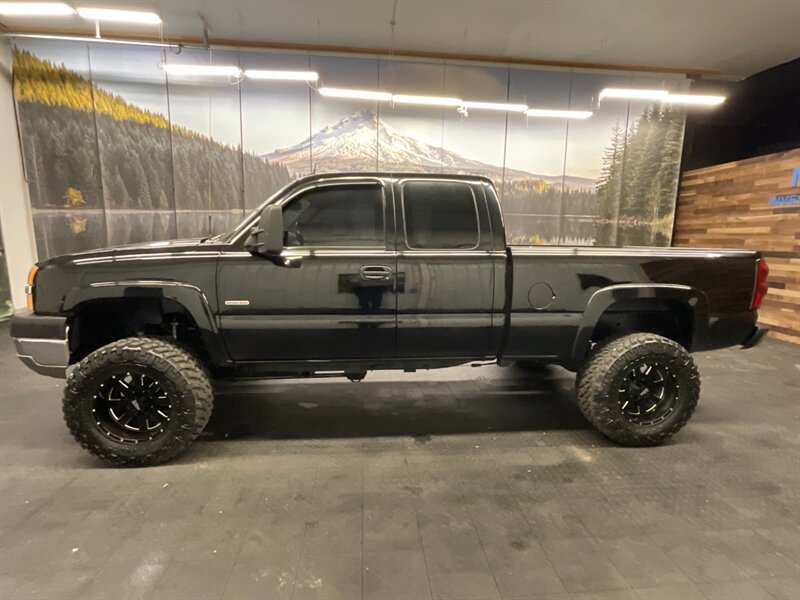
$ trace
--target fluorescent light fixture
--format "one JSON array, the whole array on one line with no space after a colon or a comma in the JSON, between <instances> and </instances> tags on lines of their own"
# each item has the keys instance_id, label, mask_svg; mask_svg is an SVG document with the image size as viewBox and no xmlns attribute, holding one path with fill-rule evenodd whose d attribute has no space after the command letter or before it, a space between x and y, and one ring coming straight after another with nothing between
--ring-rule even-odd
<instances>
[{"instance_id":1,"label":"fluorescent light fixture","mask_svg":"<svg viewBox=\"0 0 800 600\"><path fill-rule=\"evenodd\" d=\"M249 69L244 71L244 75L249 79L268 80L306 81L317 81L319 77L318 72L306 71L293 71L271 70L265 70Z\"/></svg>"},{"instance_id":2,"label":"fluorescent light fixture","mask_svg":"<svg viewBox=\"0 0 800 600\"><path fill-rule=\"evenodd\" d=\"M509 112L524 112L528 109L528 105L522 104L494 103L490 102L465 101L462 105L466 108L491 110L495 110Z\"/></svg>"},{"instance_id":3,"label":"fluorescent light fixture","mask_svg":"<svg viewBox=\"0 0 800 600\"><path fill-rule=\"evenodd\" d=\"M327 97L342 98L358 99L382 101L388 101L392 99L392 95L387 92L383 92L367 90L360 90L336 88L323 87L318 90L320 94Z\"/></svg>"},{"instance_id":4,"label":"fluorescent light fixture","mask_svg":"<svg viewBox=\"0 0 800 600\"><path fill-rule=\"evenodd\" d=\"M531 108L526 111L526 116L539 117L559 118L576 119L587 119L593 115L592 111L563 110L559 109L543 109Z\"/></svg>"},{"instance_id":5,"label":"fluorescent light fixture","mask_svg":"<svg viewBox=\"0 0 800 600\"><path fill-rule=\"evenodd\" d=\"M17 38L44 39L66 41L76 41L84 43L116 44L119 45L131 45L149 47L174 48L179 50L179 45L167 43L147 42L90 37L86 36L65 36L59 35L14 33L13 35L9 35L9 37Z\"/></svg>"},{"instance_id":6,"label":"fluorescent light fixture","mask_svg":"<svg viewBox=\"0 0 800 600\"><path fill-rule=\"evenodd\" d=\"M74 9L66 4L62 3L17 2L0 3L0 15L15 16L66 16L75 14Z\"/></svg>"},{"instance_id":7,"label":"fluorescent light fixture","mask_svg":"<svg viewBox=\"0 0 800 600\"><path fill-rule=\"evenodd\" d=\"M646 89L635 89L613 88L605 88L600 92L599 99L601 101L606 98L637 99L638 100L662 100L670 94L666 90Z\"/></svg>"},{"instance_id":8,"label":"fluorescent light fixture","mask_svg":"<svg viewBox=\"0 0 800 600\"><path fill-rule=\"evenodd\" d=\"M463 105L462 99L447 97L421 96L411 95L393 95L392 100L397 103L442 106L450 106L457 107Z\"/></svg>"},{"instance_id":9,"label":"fluorescent light fixture","mask_svg":"<svg viewBox=\"0 0 800 600\"><path fill-rule=\"evenodd\" d=\"M670 94L662 101L668 103L695 105L715 106L724 102L726 98L724 96L708 95L676 94Z\"/></svg>"},{"instance_id":10,"label":"fluorescent light fixture","mask_svg":"<svg viewBox=\"0 0 800 600\"><path fill-rule=\"evenodd\" d=\"M163 63L162 68L166 73L174 75L202 76L206 75L211 76L241 77L241 70L235 66L209 65L175 64L177 63Z\"/></svg>"},{"instance_id":11,"label":"fluorescent light fixture","mask_svg":"<svg viewBox=\"0 0 800 600\"><path fill-rule=\"evenodd\" d=\"M97 21L107 21L137 23L148 24L161 24L161 19L158 14L152 12L134 11L111 9L99 8L79 7L77 10L78 15L85 19Z\"/></svg>"}]
</instances>

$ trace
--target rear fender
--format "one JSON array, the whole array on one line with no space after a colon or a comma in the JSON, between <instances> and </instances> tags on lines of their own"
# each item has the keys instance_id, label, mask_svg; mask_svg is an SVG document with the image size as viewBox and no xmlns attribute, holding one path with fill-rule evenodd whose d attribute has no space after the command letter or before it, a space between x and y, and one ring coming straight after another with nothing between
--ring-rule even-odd
<instances>
[{"instance_id":1,"label":"rear fender","mask_svg":"<svg viewBox=\"0 0 800 600\"><path fill-rule=\"evenodd\" d=\"M709 321L708 299L703 291L693 287L674 284L616 284L597 290L591 297L581 320L571 355L571 362L578 364L589 350L594 331L602 315L616 303L629 300L644 299L656 299L682 302L692 310L694 323L691 346L695 347L698 340L704 339Z\"/></svg>"}]
</instances>

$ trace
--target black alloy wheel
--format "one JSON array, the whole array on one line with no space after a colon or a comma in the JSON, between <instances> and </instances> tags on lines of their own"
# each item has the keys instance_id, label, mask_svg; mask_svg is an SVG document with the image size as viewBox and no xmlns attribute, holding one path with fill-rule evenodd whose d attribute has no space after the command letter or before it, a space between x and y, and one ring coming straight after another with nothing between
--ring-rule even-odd
<instances>
[{"instance_id":1,"label":"black alloy wheel","mask_svg":"<svg viewBox=\"0 0 800 600\"><path fill-rule=\"evenodd\" d=\"M619 389L618 400L623 415L631 422L638 425L654 425L666 419L675 407L677 398L678 384L675 376L667 364L662 364L656 360L644 358L633 363L623 378L622 384Z\"/></svg>"},{"instance_id":2,"label":"black alloy wheel","mask_svg":"<svg viewBox=\"0 0 800 600\"><path fill-rule=\"evenodd\" d=\"M131 366L111 375L105 382L100 384L98 392L94 397L93 412L98 426L103 433L122 443L138 443L144 440L151 440L164 433L164 429L172 418L173 406L168 392L155 375L147 372L144 366Z\"/></svg>"}]
</instances>

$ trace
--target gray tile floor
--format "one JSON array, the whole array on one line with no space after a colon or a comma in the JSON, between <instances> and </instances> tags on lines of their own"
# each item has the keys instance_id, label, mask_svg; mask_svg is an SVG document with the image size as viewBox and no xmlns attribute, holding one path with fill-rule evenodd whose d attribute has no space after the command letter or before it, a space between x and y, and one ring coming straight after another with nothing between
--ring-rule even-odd
<instances>
[{"instance_id":1,"label":"gray tile floor","mask_svg":"<svg viewBox=\"0 0 800 600\"><path fill-rule=\"evenodd\" d=\"M287 598L387 598L521 599L800 598L800 348L771 340L752 351L729 350L698 355L704 393L694 420L667 446L651 449L622 448L606 442L583 422L572 396L573 376L558 368L536 377L513 369L467 367L413 374L371 374L359 385L337 380L227 385L218 395L218 408L205 436L179 462L156 468L132 470L108 469L83 452L69 436L60 418L60 382L31 374L14 358L4 325L0 329L0 484L0 596L4 598Z\"/></svg>"}]
</instances>

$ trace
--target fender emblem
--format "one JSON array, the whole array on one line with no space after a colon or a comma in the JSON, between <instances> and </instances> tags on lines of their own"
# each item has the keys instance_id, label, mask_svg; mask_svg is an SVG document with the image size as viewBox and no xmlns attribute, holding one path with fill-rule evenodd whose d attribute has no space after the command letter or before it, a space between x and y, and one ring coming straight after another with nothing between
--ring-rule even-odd
<instances>
[{"instance_id":1,"label":"fender emblem","mask_svg":"<svg viewBox=\"0 0 800 600\"><path fill-rule=\"evenodd\" d=\"M250 303L249 300L227 300L223 303L227 306L249 306Z\"/></svg>"}]
</instances>

